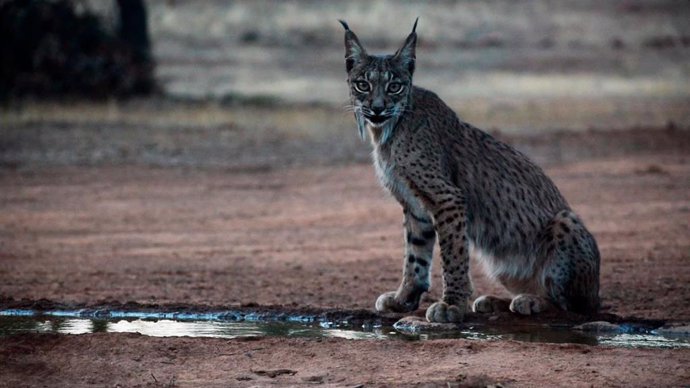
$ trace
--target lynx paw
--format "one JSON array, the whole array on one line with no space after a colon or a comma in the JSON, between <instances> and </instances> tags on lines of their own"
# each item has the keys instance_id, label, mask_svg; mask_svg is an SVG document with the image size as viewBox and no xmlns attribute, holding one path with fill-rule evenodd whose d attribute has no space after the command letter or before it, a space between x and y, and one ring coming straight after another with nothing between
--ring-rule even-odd
<instances>
[{"instance_id":1,"label":"lynx paw","mask_svg":"<svg viewBox=\"0 0 690 388\"><path fill-rule=\"evenodd\" d=\"M544 298L536 295L524 294L519 294L513 298L511 302L509 307L512 312L524 315L530 315L542 312L548 310L551 306L549 302Z\"/></svg>"},{"instance_id":2,"label":"lynx paw","mask_svg":"<svg viewBox=\"0 0 690 388\"><path fill-rule=\"evenodd\" d=\"M460 307L460 306L448 304L442 300L431 305L426 311L426 318L429 322L442 323L457 323L462 322L465 313L465 309Z\"/></svg>"},{"instance_id":3,"label":"lynx paw","mask_svg":"<svg viewBox=\"0 0 690 388\"><path fill-rule=\"evenodd\" d=\"M414 311L418 308L418 303L408 302L401 302L396 298L397 292L392 291L381 294L376 301L375 307L378 312L389 312L402 313Z\"/></svg>"},{"instance_id":4,"label":"lynx paw","mask_svg":"<svg viewBox=\"0 0 690 388\"><path fill-rule=\"evenodd\" d=\"M473 303L472 310L477 313L490 313L509 310L509 301L504 299L499 298L489 295L484 295L477 298Z\"/></svg>"}]
</instances>

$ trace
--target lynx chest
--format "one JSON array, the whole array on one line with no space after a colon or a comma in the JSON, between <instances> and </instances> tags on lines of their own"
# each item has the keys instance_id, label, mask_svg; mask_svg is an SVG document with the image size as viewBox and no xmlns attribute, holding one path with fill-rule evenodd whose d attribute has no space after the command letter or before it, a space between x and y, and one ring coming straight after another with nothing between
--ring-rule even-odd
<instances>
[{"instance_id":1,"label":"lynx chest","mask_svg":"<svg viewBox=\"0 0 690 388\"><path fill-rule=\"evenodd\" d=\"M400 171L401 167L395 165L387 155L381 153L376 148L373 153L373 162L377 177L381 185L389 191L403 206L407 206L417 214L422 212L422 205L411 190L409 185L402 175Z\"/></svg>"}]
</instances>

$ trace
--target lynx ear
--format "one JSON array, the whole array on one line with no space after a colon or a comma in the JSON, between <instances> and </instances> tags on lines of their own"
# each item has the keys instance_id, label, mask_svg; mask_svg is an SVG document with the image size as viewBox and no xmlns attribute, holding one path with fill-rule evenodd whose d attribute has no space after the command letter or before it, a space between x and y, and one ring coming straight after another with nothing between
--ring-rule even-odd
<instances>
[{"instance_id":1,"label":"lynx ear","mask_svg":"<svg viewBox=\"0 0 690 388\"><path fill-rule=\"evenodd\" d=\"M367 55L365 50L359 41L357 37L349 28L348 24L344 20L339 20L345 29L345 45L346 51L345 55L346 65L346 69L348 73L351 71L355 64L362 61L365 57Z\"/></svg>"},{"instance_id":2,"label":"lynx ear","mask_svg":"<svg viewBox=\"0 0 690 388\"><path fill-rule=\"evenodd\" d=\"M406 66L411 76L414 73L416 57L415 52L417 39L416 30L418 19L417 17L413 26L412 32L408 36L405 41L402 47L395 53L394 57L398 60L405 66Z\"/></svg>"}]
</instances>

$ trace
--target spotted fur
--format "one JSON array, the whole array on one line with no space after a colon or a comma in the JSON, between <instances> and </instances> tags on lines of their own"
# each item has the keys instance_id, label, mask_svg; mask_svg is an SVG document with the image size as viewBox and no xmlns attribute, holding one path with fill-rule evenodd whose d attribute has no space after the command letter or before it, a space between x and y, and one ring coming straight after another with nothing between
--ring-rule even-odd
<instances>
[{"instance_id":1,"label":"spotted fur","mask_svg":"<svg viewBox=\"0 0 690 388\"><path fill-rule=\"evenodd\" d=\"M469 259L472 255L481 263L490 277L504 285L514 296L510 302L490 296L482 296L474 302L473 309L478 312L489 312L504 308L523 314L537 313L553 306L583 313L594 313L599 305L599 254L595 240L549 178L524 155L486 133L464 122L435 94L412 84L417 36L414 28L400 49L393 55L369 55L346 23L341 21L345 29L346 65L352 105L360 135L369 138L373 147L373 161L380 183L403 205L405 250L402 281L398 290L382 294L376 301L377 311L409 312L418 308L421 295L430 289L430 272L435 241L438 236L443 274L443 297L426 310L427 320L437 322L459 322L469 307L469 299L473 291L469 274Z\"/></svg>"}]
</instances>

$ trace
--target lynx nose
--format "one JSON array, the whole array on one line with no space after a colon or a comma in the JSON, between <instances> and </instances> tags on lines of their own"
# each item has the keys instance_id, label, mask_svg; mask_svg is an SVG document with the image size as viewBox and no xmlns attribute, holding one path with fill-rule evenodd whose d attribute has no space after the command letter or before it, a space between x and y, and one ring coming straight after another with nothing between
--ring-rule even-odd
<instances>
[{"instance_id":1,"label":"lynx nose","mask_svg":"<svg viewBox=\"0 0 690 388\"><path fill-rule=\"evenodd\" d=\"M371 109L374 114L378 116L379 115L384 111L385 107L382 105L372 105Z\"/></svg>"}]
</instances>

